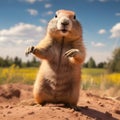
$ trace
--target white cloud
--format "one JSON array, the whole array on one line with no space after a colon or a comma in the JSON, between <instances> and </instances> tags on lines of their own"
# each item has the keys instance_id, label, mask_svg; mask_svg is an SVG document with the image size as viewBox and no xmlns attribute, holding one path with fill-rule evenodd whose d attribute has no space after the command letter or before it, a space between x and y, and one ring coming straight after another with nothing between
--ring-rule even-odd
<instances>
[{"instance_id":1,"label":"white cloud","mask_svg":"<svg viewBox=\"0 0 120 120\"><path fill-rule=\"evenodd\" d=\"M101 29L97 32L100 34L105 34L106 32L106 30L105 29Z\"/></svg>"},{"instance_id":2,"label":"white cloud","mask_svg":"<svg viewBox=\"0 0 120 120\"><path fill-rule=\"evenodd\" d=\"M34 9L28 9L26 10L30 13L29 14L34 16L38 15L38 11Z\"/></svg>"},{"instance_id":3,"label":"white cloud","mask_svg":"<svg viewBox=\"0 0 120 120\"><path fill-rule=\"evenodd\" d=\"M47 8L51 8L52 6L52 4L48 3L47 4L46 3L44 7Z\"/></svg>"},{"instance_id":4,"label":"white cloud","mask_svg":"<svg viewBox=\"0 0 120 120\"><path fill-rule=\"evenodd\" d=\"M24 1L32 4L36 2L36 0L26 0Z\"/></svg>"},{"instance_id":5,"label":"white cloud","mask_svg":"<svg viewBox=\"0 0 120 120\"><path fill-rule=\"evenodd\" d=\"M46 0L36 0L40 2L44 1Z\"/></svg>"},{"instance_id":6,"label":"white cloud","mask_svg":"<svg viewBox=\"0 0 120 120\"><path fill-rule=\"evenodd\" d=\"M90 2L96 2L94 1L103 2L108 2L110 0L87 0Z\"/></svg>"},{"instance_id":7,"label":"white cloud","mask_svg":"<svg viewBox=\"0 0 120 120\"><path fill-rule=\"evenodd\" d=\"M40 19L40 22L44 24L47 24L48 21L45 19Z\"/></svg>"},{"instance_id":8,"label":"white cloud","mask_svg":"<svg viewBox=\"0 0 120 120\"><path fill-rule=\"evenodd\" d=\"M36 2L42 2L47 0L17 0L21 2L26 2L30 4L34 4Z\"/></svg>"},{"instance_id":9,"label":"white cloud","mask_svg":"<svg viewBox=\"0 0 120 120\"><path fill-rule=\"evenodd\" d=\"M92 46L97 47L104 47L105 45L106 44L100 43L101 42L95 43L93 40L91 43Z\"/></svg>"},{"instance_id":10,"label":"white cloud","mask_svg":"<svg viewBox=\"0 0 120 120\"><path fill-rule=\"evenodd\" d=\"M28 44L32 42L36 42L35 41L40 39L41 38L42 38L44 31L42 27L41 26L37 26L32 24L19 23L15 25L14 26L9 28L10 29L4 29L0 30L0 44L4 46L4 45L8 44L6 45L21 45Z\"/></svg>"},{"instance_id":11,"label":"white cloud","mask_svg":"<svg viewBox=\"0 0 120 120\"><path fill-rule=\"evenodd\" d=\"M90 2L99 2L104 3L113 1L111 2L120 2L120 0L87 0Z\"/></svg>"},{"instance_id":12,"label":"white cloud","mask_svg":"<svg viewBox=\"0 0 120 120\"><path fill-rule=\"evenodd\" d=\"M108 0L97 0L100 2L106 2L110 0Z\"/></svg>"},{"instance_id":13,"label":"white cloud","mask_svg":"<svg viewBox=\"0 0 120 120\"><path fill-rule=\"evenodd\" d=\"M51 10L50 10L46 12L43 12L42 15L43 17L48 16L54 15L52 14L55 13Z\"/></svg>"},{"instance_id":14,"label":"white cloud","mask_svg":"<svg viewBox=\"0 0 120 120\"><path fill-rule=\"evenodd\" d=\"M119 16L120 16L120 13L117 13L114 15Z\"/></svg>"},{"instance_id":15,"label":"white cloud","mask_svg":"<svg viewBox=\"0 0 120 120\"><path fill-rule=\"evenodd\" d=\"M87 50L86 63L88 61L90 57L93 57L95 61L97 64L101 62L107 61L108 59L109 57L110 59L111 53L113 51L91 51Z\"/></svg>"},{"instance_id":16,"label":"white cloud","mask_svg":"<svg viewBox=\"0 0 120 120\"><path fill-rule=\"evenodd\" d=\"M46 15L52 15L53 13L53 11L50 11L46 12Z\"/></svg>"},{"instance_id":17,"label":"white cloud","mask_svg":"<svg viewBox=\"0 0 120 120\"><path fill-rule=\"evenodd\" d=\"M111 31L110 29L111 34L110 38L120 38L120 23L116 23L111 29Z\"/></svg>"},{"instance_id":18,"label":"white cloud","mask_svg":"<svg viewBox=\"0 0 120 120\"><path fill-rule=\"evenodd\" d=\"M31 55L28 57L25 56L25 51L28 46L33 46L39 43L40 40L44 37L45 33L45 29L40 26L38 26L31 24L21 23L19 23L7 29L4 29L0 30L0 54L3 58L4 57L8 56L13 57L17 56L21 58L25 61L26 60L30 60L32 57L32 55Z\"/></svg>"}]
</instances>

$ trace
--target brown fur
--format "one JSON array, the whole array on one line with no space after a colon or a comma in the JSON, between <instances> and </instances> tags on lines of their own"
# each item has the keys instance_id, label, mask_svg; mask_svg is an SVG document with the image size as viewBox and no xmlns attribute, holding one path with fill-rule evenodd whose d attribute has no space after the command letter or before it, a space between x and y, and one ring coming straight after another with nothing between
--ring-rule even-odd
<instances>
[{"instance_id":1,"label":"brown fur","mask_svg":"<svg viewBox=\"0 0 120 120\"><path fill-rule=\"evenodd\" d=\"M33 94L36 101L41 104L45 102L58 103L67 103L72 105L76 105L78 100L80 86L81 78L81 65L83 62L85 58L85 50L82 37L82 29L80 23L74 18L75 14L73 11L64 10L60 10L56 12L57 16L51 20L48 24L47 33L43 40L41 40L39 44L31 49L31 47L27 50L26 54L28 54L31 52L36 56L41 59L42 59L42 61L34 86ZM68 31L66 32L61 31L65 28ZM65 25L62 24L67 24Z\"/></svg>"}]
</instances>

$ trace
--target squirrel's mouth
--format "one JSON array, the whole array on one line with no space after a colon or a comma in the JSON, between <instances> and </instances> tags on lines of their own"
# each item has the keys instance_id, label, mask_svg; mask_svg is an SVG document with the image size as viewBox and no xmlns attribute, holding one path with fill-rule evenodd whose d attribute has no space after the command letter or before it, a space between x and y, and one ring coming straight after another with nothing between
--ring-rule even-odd
<instances>
[{"instance_id":1,"label":"squirrel's mouth","mask_svg":"<svg viewBox=\"0 0 120 120\"><path fill-rule=\"evenodd\" d=\"M66 28L62 28L57 30L59 31L63 34L66 34L71 31Z\"/></svg>"},{"instance_id":2,"label":"squirrel's mouth","mask_svg":"<svg viewBox=\"0 0 120 120\"><path fill-rule=\"evenodd\" d=\"M67 33L69 31L66 29L63 29L59 31L62 31L62 33Z\"/></svg>"}]
</instances>

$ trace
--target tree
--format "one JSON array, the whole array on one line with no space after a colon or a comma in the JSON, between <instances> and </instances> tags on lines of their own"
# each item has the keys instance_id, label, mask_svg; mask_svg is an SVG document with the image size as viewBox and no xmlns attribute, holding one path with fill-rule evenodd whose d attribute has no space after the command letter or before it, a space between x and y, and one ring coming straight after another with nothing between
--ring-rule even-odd
<instances>
[{"instance_id":1,"label":"tree","mask_svg":"<svg viewBox=\"0 0 120 120\"><path fill-rule=\"evenodd\" d=\"M10 67L13 63L13 59L8 56L6 56L6 58L4 60L5 66L3 67Z\"/></svg>"},{"instance_id":2,"label":"tree","mask_svg":"<svg viewBox=\"0 0 120 120\"><path fill-rule=\"evenodd\" d=\"M12 65L13 63L12 57L11 59L9 56L5 56L7 57L5 59L1 57L0 58L0 67L8 67Z\"/></svg>"},{"instance_id":3,"label":"tree","mask_svg":"<svg viewBox=\"0 0 120 120\"><path fill-rule=\"evenodd\" d=\"M14 64L17 66L21 67L22 65L22 60L20 58L16 57L14 59Z\"/></svg>"},{"instance_id":4,"label":"tree","mask_svg":"<svg viewBox=\"0 0 120 120\"><path fill-rule=\"evenodd\" d=\"M5 56L7 57L5 58L0 57L0 67L9 67L13 65L14 63L15 66L22 67L38 67L40 65L40 61L36 60L36 59L34 56L32 60L24 62L21 60L22 59L16 56L15 58L10 58L9 56Z\"/></svg>"},{"instance_id":5,"label":"tree","mask_svg":"<svg viewBox=\"0 0 120 120\"><path fill-rule=\"evenodd\" d=\"M99 63L98 63L97 67L100 68L105 68L107 63L105 62L101 62Z\"/></svg>"},{"instance_id":6,"label":"tree","mask_svg":"<svg viewBox=\"0 0 120 120\"><path fill-rule=\"evenodd\" d=\"M2 57L0 57L0 67L3 67L4 65L4 61Z\"/></svg>"},{"instance_id":7,"label":"tree","mask_svg":"<svg viewBox=\"0 0 120 120\"><path fill-rule=\"evenodd\" d=\"M88 68L88 62L87 62L83 64L84 69L85 68Z\"/></svg>"},{"instance_id":8,"label":"tree","mask_svg":"<svg viewBox=\"0 0 120 120\"><path fill-rule=\"evenodd\" d=\"M34 56L31 62L31 66L34 67L38 67L40 64L40 62L36 60L36 58Z\"/></svg>"},{"instance_id":9,"label":"tree","mask_svg":"<svg viewBox=\"0 0 120 120\"><path fill-rule=\"evenodd\" d=\"M111 60L110 58L107 66L108 72L112 73L115 72L120 72L120 47L118 48L117 48L113 51L112 56Z\"/></svg>"},{"instance_id":10,"label":"tree","mask_svg":"<svg viewBox=\"0 0 120 120\"><path fill-rule=\"evenodd\" d=\"M28 60L26 64L26 67L31 67L31 64L29 60Z\"/></svg>"},{"instance_id":11,"label":"tree","mask_svg":"<svg viewBox=\"0 0 120 120\"><path fill-rule=\"evenodd\" d=\"M91 57L90 58L88 62L88 68L96 68L96 64L94 59Z\"/></svg>"}]
</instances>

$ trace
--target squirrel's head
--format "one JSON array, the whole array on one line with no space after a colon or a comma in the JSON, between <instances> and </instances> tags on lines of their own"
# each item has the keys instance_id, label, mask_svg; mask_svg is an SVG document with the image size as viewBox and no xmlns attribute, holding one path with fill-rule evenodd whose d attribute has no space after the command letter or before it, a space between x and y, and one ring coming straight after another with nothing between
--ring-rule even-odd
<instances>
[{"instance_id":1,"label":"squirrel's head","mask_svg":"<svg viewBox=\"0 0 120 120\"><path fill-rule=\"evenodd\" d=\"M55 17L53 19L52 18L48 24L47 33L53 38L58 39L63 38L61 37L67 38L68 41L72 41L80 39L82 36L82 29L80 24L76 18L76 16L74 12L73 11L65 10L58 10L56 13Z\"/></svg>"}]
</instances>

